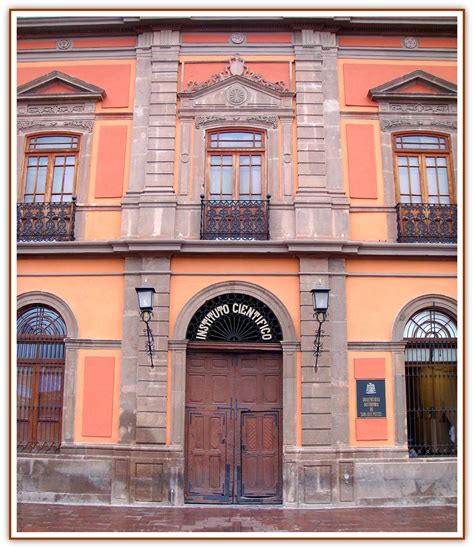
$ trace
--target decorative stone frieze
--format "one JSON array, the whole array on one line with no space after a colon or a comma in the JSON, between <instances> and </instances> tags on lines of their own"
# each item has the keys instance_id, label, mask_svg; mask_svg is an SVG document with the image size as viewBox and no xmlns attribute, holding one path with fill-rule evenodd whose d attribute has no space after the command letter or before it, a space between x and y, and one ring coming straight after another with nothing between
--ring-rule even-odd
<instances>
[{"instance_id":1,"label":"decorative stone frieze","mask_svg":"<svg viewBox=\"0 0 474 549\"><path fill-rule=\"evenodd\" d=\"M17 123L17 130L24 130L48 128L61 128L65 127L80 128L85 130L89 133L93 132L92 131L93 125L93 120L74 119L70 120L19 120Z\"/></svg>"},{"instance_id":2,"label":"decorative stone frieze","mask_svg":"<svg viewBox=\"0 0 474 549\"><path fill-rule=\"evenodd\" d=\"M239 116L232 116L211 115L207 116L198 116L195 120L195 125L196 129L199 129L215 123L233 123L237 122L242 123L259 123L276 129L278 125L278 117L274 115L261 115Z\"/></svg>"},{"instance_id":3,"label":"decorative stone frieze","mask_svg":"<svg viewBox=\"0 0 474 549\"><path fill-rule=\"evenodd\" d=\"M435 104L413 103L392 103L389 105L389 109L391 112L416 113L445 113L449 112L449 108L448 104Z\"/></svg>"},{"instance_id":4,"label":"decorative stone frieze","mask_svg":"<svg viewBox=\"0 0 474 549\"><path fill-rule=\"evenodd\" d=\"M234 76L240 76L243 78L256 83L268 89L279 92L288 92L288 89L283 81L273 82L268 81L260 74L250 71L246 65L243 59L237 56L238 57L231 58L229 64L224 71L212 75L209 79L204 82L199 83L195 81L190 81L185 88L185 93L191 93L208 88L213 85L226 80Z\"/></svg>"},{"instance_id":5,"label":"decorative stone frieze","mask_svg":"<svg viewBox=\"0 0 474 549\"><path fill-rule=\"evenodd\" d=\"M419 119L400 118L402 119L384 120L381 121L381 127L382 131L393 129L406 128L415 128L419 129L425 127L436 127L452 129L456 129L457 125L456 121L448 120Z\"/></svg>"},{"instance_id":6,"label":"decorative stone frieze","mask_svg":"<svg viewBox=\"0 0 474 549\"><path fill-rule=\"evenodd\" d=\"M27 114L37 115L52 114L60 114L81 113L86 110L86 104L55 104L53 105L29 105L26 110Z\"/></svg>"}]
</instances>

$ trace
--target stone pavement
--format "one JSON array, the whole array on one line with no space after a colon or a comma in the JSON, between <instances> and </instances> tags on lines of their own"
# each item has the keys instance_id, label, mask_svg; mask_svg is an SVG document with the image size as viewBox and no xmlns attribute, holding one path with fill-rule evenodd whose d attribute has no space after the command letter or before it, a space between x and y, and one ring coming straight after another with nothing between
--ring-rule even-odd
<instances>
[{"instance_id":1,"label":"stone pavement","mask_svg":"<svg viewBox=\"0 0 474 549\"><path fill-rule=\"evenodd\" d=\"M18 532L25 532L298 532L391 532L456 532L456 506L351 508L323 509L291 509L272 506L234 506L230 507L208 506L162 507L49 504L23 503L18 505Z\"/></svg>"}]
</instances>

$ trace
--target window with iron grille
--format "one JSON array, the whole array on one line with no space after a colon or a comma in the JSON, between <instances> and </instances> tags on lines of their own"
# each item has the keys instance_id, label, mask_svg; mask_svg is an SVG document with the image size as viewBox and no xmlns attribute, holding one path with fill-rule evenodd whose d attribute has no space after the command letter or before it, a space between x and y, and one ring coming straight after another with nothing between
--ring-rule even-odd
<instances>
[{"instance_id":1,"label":"window with iron grille","mask_svg":"<svg viewBox=\"0 0 474 549\"><path fill-rule=\"evenodd\" d=\"M59 450L61 439L65 354L66 325L61 316L53 309L40 305L34 305L20 311L17 320L17 449L23 452L54 452Z\"/></svg>"},{"instance_id":2,"label":"window with iron grille","mask_svg":"<svg viewBox=\"0 0 474 549\"><path fill-rule=\"evenodd\" d=\"M408 445L410 457L455 456L457 452L457 331L455 321L443 312L433 307L418 312L411 317L405 327L404 336L406 344L405 351L405 364L406 386Z\"/></svg>"}]
</instances>

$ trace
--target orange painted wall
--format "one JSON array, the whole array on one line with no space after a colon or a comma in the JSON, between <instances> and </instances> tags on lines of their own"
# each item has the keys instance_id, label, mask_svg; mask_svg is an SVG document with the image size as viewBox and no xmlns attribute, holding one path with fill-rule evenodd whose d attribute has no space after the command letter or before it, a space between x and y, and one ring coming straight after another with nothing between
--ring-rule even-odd
<instances>
[{"instance_id":1,"label":"orange painted wall","mask_svg":"<svg viewBox=\"0 0 474 549\"><path fill-rule=\"evenodd\" d=\"M374 353L354 352L348 352L349 406L349 438L351 446L364 447L394 446L395 441L394 408L393 391L394 393L391 353L387 352ZM367 374L374 374L373 379L385 379L386 405L386 418L357 418L356 379L362 379Z\"/></svg>"},{"instance_id":2,"label":"orange painted wall","mask_svg":"<svg viewBox=\"0 0 474 549\"><path fill-rule=\"evenodd\" d=\"M213 75L224 71L229 64L229 60L224 61L212 62L187 62L184 64L183 83L185 89L189 82L204 82L209 79ZM250 71L260 74L266 79L272 82L283 81L285 86L289 88L290 76L290 66L288 62L269 61L265 62L246 61L246 65Z\"/></svg>"},{"instance_id":3,"label":"orange painted wall","mask_svg":"<svg viewBox=\"0 0 474 549\"><path fill-rule=\"evenodd\" d=\"M107 259L44 258L36 259L30 258L26 260L20 259L17 264L18 275L17 288L18 295L31 291L41 291L48 292L64 300L70 307L77 320L80 338L103 339L122 339L123 299L124 286L123 281L124 260L119 258ZM105 276L87 276L95 273L105 273ZM20 276L27 274L43 276ZM102 306L105 301L108 307Z\"/></svg>"},{"instance_id":4,"label":"orange painted wall","mask_svg":"<svg viewBox=\"0 0 474 549\"><path fill-rule=\"evenodd\" d=\"M121 211L104 211L99 207L97 211L88 211L84 212L85 218L85 231L84 238L87 240L103 240L119 238L121 234Z\"/></svg>"},{"instance_id":5,"label":"orange painted wall","mask_svg":"<svg viewBox=\"0 0 474 549\"><path fill-rule=\"evenodd\" d=\"M364 198L373 199L377 198L377 180L375 156L375 145L374 128L372 124L347 124L346 129L349 185L349 194L350 198Z\"/></svg>"},{"instance_id":6,"label":"orange painted wall","mask_svg":"<svg viewBox=\"0 0 474 549\"><path fill-rule=\"evenodd\" d=\"M221 258L217 261L211 257L205 257L197 259L177 257L171 260L170 321L170 333L173 338L175 321L178 315L186 303L199 291L218 282L234 280L251 282L264 288L273 293L281 300L288 310L293 320L297 335L299 337L300 314L299 309L299 279L297 274L299 270L298 260L293 258L277 259L255 259L242 261L242 258ZM272 273L288 273L288 276L272 276ZM191 273L204 273L199 276L189 274ZM240 273L255 273L255 275ZM257 273L269 273L263 275Z\"/></svg>"},{"instance_id":7,"label":"orange painted wall","mask_svg":"<svg viewBox=\"0 0 474 549\"><path fill-rule=\"evenodd\" d=\"M113 403L114 391L115 357L106 357L86 356L84 365L82 426L81 435L87 437L103 437L110 438L112 434Z\"/></svg>"},{"instance_id":8,"label":"orange painted wall","mask_svg":"<svg viewBox=\"0 0 474 549\"><path fill-rule=\"evenodd\" d=\"M454 62L424 62L387 61L383 62L372 60L356 60L338 59L340 99L341 109L357 110L356 107L372 107L372 110L378 110L377 103L368 97L368 90L391 80L409 73L415 70L420 69L454 83L457 81L457 68Z\"/></svg>"},{"instance_id":9,"label":"orange painted wall","mask_svg":"<svg viewBox=\"0 0 474 549\"><path fill-rule=\"evenodd\" d=\"M351 240L362 241L387 241L388 239L387 214L379 212L350 212L349 217L349 237Z\"/></svg>"},{"instance_id":10,"label":"orange painted wall","mask_svg":"<svg viewBox=\"0 0 474 549\"><path fill-rule=\"evenodd\" d=\"M396 277L382 277L370 276L371 273L404 274L453 274L453 266L455 262L410 261L382 260L348 260L346 267L348 275L346 288L347 296L347 321L348 341L391 341L394 322L401 309L409 302L418 297L428 294L436 294L445 295L456 299L457 289L457 279L450 278ZM351 272L365 273L369 276L350 276Z\"/></svg>"},{"instance_id":11,"label":"orange painted wall","mask_svg":"<svg viewBox=\"0 0 474 549\"><path fill-rule=\"evenodd\" d=\"M84 442L102 444L115 444L118 440L118 433L120 406L120 375L121 353L120 349L78 349L77 354L77 365L75 403L74 442Z\"/></svg>"},{"instance_id":12,"label":"orange painted wall","mask_svg":"<svg viewBox=\"0 0 474 549\"><path fill-rule=\"evenodd\" d=\"M414 83L403 87L399 90L404 92L402 93L430 93L435 95L438 93L443 93L437 91L433 88L423 84L419 83Z\"/></svg>"},{"instance_id":13,"label":"orange painted wall","mask_svg":"<svg viewBox=\"0 0 474 549\"><path fill-rule=\"evenodd\" d=\"M124 184L125 169L127 142L127 125L121 124L116 125L102 126L98 129L99 135L97 168L95 186L95 198L116 198L122 196Z\"/></svg>"},{"instance_id":14,"label":"orange painted wall","mask_svg":"<svg viewBox=\"0 0 474 549\"><path fill-rule=\"evenodd\" d=\"M88 61L72 61L64 62L60 61L31 63L18 63L17 80L18 86L48 73L54 70L58 70L100 87L106 91L106 96L98 105L97 110L110 109L133 110L133 105L135 70L135 60L110 60L104 61L90 60Z\"/></svg>"},{"instance_id":15,"label":"orange painted wall","mask_svg":"<svg viewBox=\"0 0 474 549\"><path fill-rule=\"evenodd\" d=\"M128 37L119 37L97 38L72 38L72 49L81 48L97 48L122 47L127 47L134 46L136 42L136 38L132 36ZM56 45L57 39L51 39L47 40L18 40L17 45L17 50L55 49L56 49Z\"/></svg>"},{"instance_id":16,"label":"orange painted wall","mask_svg":"<svg viewBox=\"0 0 474 549\"><path fill-rule=\"evenodd\" d=\"M338 40L340 46L347 47L353 46L356 47L389 47L398 48L402 47L403 37L375 36L339 36ZM418 38L418 44L420 48L457 48L457 38L434 38Z\"/></svg>"}]
</instances>

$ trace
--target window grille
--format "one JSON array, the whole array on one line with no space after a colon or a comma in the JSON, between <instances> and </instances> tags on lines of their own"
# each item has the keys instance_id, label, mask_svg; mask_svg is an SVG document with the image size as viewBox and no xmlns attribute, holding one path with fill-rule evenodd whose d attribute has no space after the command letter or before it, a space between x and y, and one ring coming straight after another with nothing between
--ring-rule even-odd
<instances>
[{"instance_id":1,"label":"window grille","mask_svg":"<svg viewBox=\"0 0 474 549\"><path fill-rule=\"evenodd\" d=\"M55 452L59 450L61 439L65 355L64 340L66 336L66 327L64 321L58 313L52 309L40 305L36 305L20 312L17 322L17 449L23 452Z\"/></svg>"},{"instance_id":2,"label":"window grille","mask_svg":"<svg viewBox=\"0 0 474 549\"><path fill-rule=\"evenodd\" d=\"M408 443L410 457L455 456L457 452L457 332L455 323L449 316L434 308L421 311L412 316L406 325L404 334L406 343L405 358Z\"/></svg>"}]
</instances>

